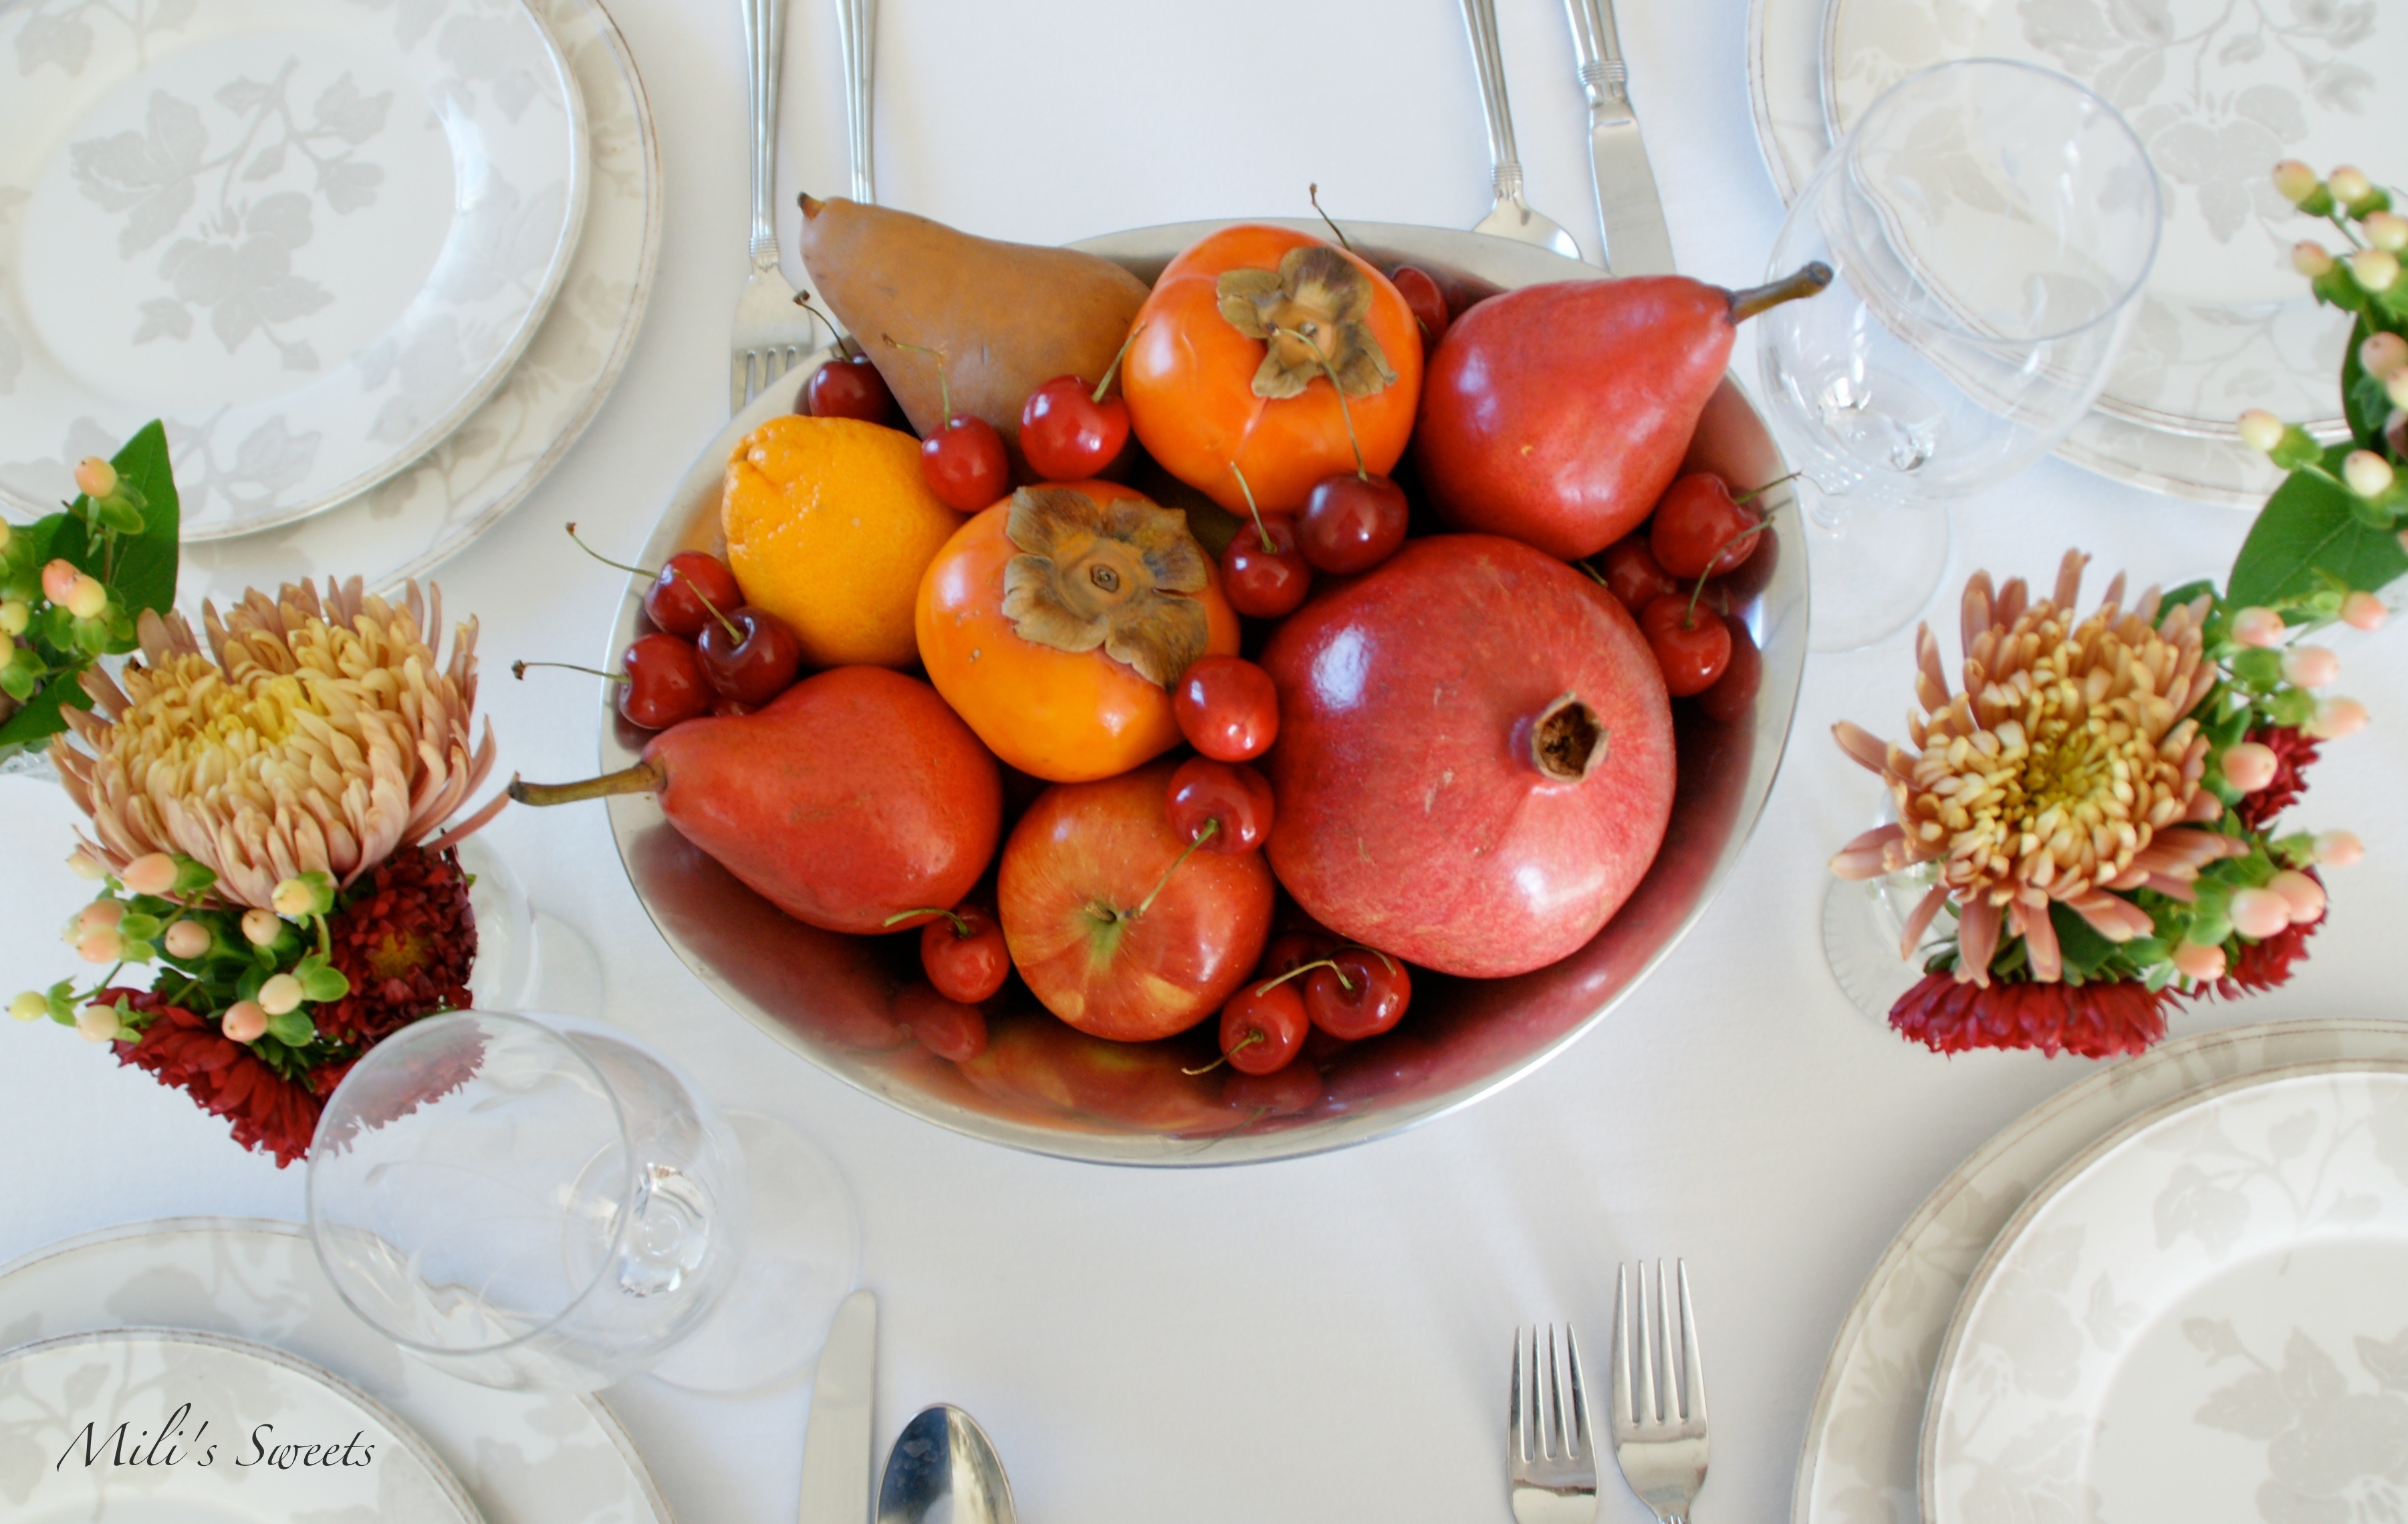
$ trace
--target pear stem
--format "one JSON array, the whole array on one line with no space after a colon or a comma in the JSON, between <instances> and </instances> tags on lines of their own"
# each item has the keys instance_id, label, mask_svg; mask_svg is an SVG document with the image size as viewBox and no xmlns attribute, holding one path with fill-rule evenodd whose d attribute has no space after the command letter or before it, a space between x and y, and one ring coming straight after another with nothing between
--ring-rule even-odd
<instances>
[{"instance_id":1,"label":"pear stem","mask_svg":"<svg viewBox=\"0 0 2408 1524\"><path fill-rule=\"evenodd\" d=\"M1132 328L1091 395L1091 401L1099 405L1105 398L1106 393L1125 355L1145 324L1141 321Z\"/></svg>"},{"instance_id":2,"label":"pear stem","mask_svg":"<svg viewBox=\"0 0 2408 1524\"><path fill-rule=\"evenodd\" d=\"M943 350L924 346L896 340L890 335L882 333L881 338L891 347L934 356L936 360L940 390L940 409L945 423L950 423L953 416L950 405L950 393L947 374L947 358Z\"/></svg>"},{"instance_id":3,"label":"pear stem","mask_svg":"<svg viewBox=\"0 0 2408 1524\"><path fill-rule=\"evenodd\" d=\"M798 196L798 205L806 219L815 218L825 205L807 192L800 192Z\"/></svg>"},{"instance_id":4,"label":"pear stem","mask_svg":"<svg viewBox=\"0 0 2408 1524\"><path fill-rule=\"evenodd\" d=\"M614 674L577 664L552 662L529 662L522 660L513 662L510 669L514 677L523 681L524 671L534 668L545 668L566 670L595 676L607 681L624 684L630 683L634 679L624 674Z\"/></svg>"},{"instance_id":5,"label":"pear stem","mask_svg":"<svg viewBox=\"0 0 2408 1524\"><path fill-rule=\"evenodd\" d=\"M1268 556L1277 554L1277 548L1271 541L1245 477L1233 460L1229 467L1240 485L1256 527L1263 553Z\"/></svg>"},{"instance_id":6,"label":"pear stem","mask_svg":"<svg viewBox=\"0 0 2408 1524\"><path fill-rule=\"evenodd\" d=\"M576 522L570 521L564 525L571 539L584 552L601 563L632 575L648 577L657 577L659 572L620 563L604 556L585 544L578 535Z\"/></svg>"},{"instance_id":7,"label":"pear stem","mask_svg":"<svg viewBox=\"0 0 2408 1524\"><path fill-rule=\"evenodd\" d=\"M657 762L645 761L612 774L567 784L530 784L514 775L506 791L512 801L539 807L621 794L658 792L667 782L666 771Z\"/></svg>"},{"instance_id":8,"label":"pear stem","mask_svg":"<svg viewBox=\"0 0 2408 1524\"><path fill-rule=\"evenodd\" d=\"M1351 254L1354 252L1351 243L1339 226L1320 206L1317 197L1317 183L1311 183L1308 188L1310 200L1316 213L1330 229L1341 248Z\"/></svg>"},{"instance_id":9,"label":"pear stem","mask_svg":"<svg viewBox=\"0 0 2408 1524\"><path fill-rule=\"evenodd\" d=\"M1215 818L1207 821L1203 828L1166 870L1154 888L1136 908L1128 913L1126 919L1140 919L1167 886L1173 873L1208 840L1217 833L1220 828L1220 820Z\"/></svg>"},{"instance_id":10,"label":"pear stem","mask_svg":"<svg viewBox=\"0 0 2408 1524\"><path fill-rule=\"evenodd\" d=\"M1813 295L1826 289L1833 280L1833 271L1828 263L1817 261L1809 263L1788 277L1761 286L1729 292L1731 320L1736 324L1788 301Z\"/></svg>"}]
</instances>

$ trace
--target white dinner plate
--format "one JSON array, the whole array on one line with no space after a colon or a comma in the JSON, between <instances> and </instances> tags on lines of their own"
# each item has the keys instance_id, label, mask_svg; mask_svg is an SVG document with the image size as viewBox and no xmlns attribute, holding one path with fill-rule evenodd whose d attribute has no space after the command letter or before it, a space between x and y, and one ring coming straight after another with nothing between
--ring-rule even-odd
<instances>
[{"instance_id":1,"label":"white dinner plate","mask_svg":"<svg viewBox=\"0 0 2408 1524\"><path fill-rule=\"evenodd\" d=\"M1963 1162L1915 1211L1878 1260L1835 1338L1807 1424L1793 1493L1792 1524L1919 1524L1919 1431L1937 1356L1967 1276L2034 1188L2112 1129L2201 1085L2291 1063L2339 1059L2408 1062L2408 1022L2374 1018L2273 1022L2211 1032L2169 1042L2137 1058L2103 1065L2006 1128Z\"/></svg>"},{"instance_id":2,"label":"white dinner plate","mask_svg":"<svg viewBox=\"0 0 2408 1524\"><path fill-rule=\"evenodd\" d=\"M418 1435L490 1524L669 1524L670 1516L618 1423L597 1398L570 1394L501 1391L466 1383L409 1360L350 1310L323 1275L306 1230L294 1224L240 1218L185 1218L130 1225L52 1245L0 1269L0 1348L52 1337L138 1324L229 1336L272 1346L334 1374L388 1410Z\"/></svg>"},{"instance_id":3,"label":"white dinner plate","mask_svg":"<svg viewBox=\"0 0 2408 1524\"><path fill-rule=\"evenodd\" d=\"M177 1331L124 1329L63 1336L0 1354L0 1492L14 1524L212 1524L352 1518L395 1524L480 1524L477 1511L441 1464L406 1427L362 1393L278 1350L246 1341Z\"/></svg>"},{"instance_id":4,"label":"white dinner plate","mask_svg":"<svg viewBox=\"0 0 2408 1524\"><path fill-rule=\"evenodd\" d=\"M2345 1061L2295 1066L2212 1086L2127 1124L2072 1162L2026 1202L1969 1281L1943 1347L1923 1425L1924 1515L1935 1524L1977 1524L2000 1518L2173 1519L2210 1524L2396 1517L2408 1467L2408 1066Z\"/></svg>"},{"instance_id":5,"label":"white dinner plate","mask_svg":"<svg viewBox=\"0 0 2408 1524\"><path fill-rule=\"evenodd\" d=\"M170 0L125 7L69 0L24 0L0 15L0 60L11 66L0 101L0 500L20 516L42 513L74 492L64 446L77 431L121 441L152 415L165 419L189 540L246 534L329 508L383 481L442 439L493 392L533 337L566 271L585 207L588 143L575 75L526 0Z\"/></svg>"}]
</instances>

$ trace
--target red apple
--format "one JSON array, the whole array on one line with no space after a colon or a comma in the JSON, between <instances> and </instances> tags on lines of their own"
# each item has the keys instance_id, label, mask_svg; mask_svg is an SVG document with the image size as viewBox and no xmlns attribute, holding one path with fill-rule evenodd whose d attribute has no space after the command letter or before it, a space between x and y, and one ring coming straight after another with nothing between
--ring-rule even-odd
<instances>
[{"instance_id":1,"label":"red apple","mask_svg":"<svg viewBox=\"0 0 2408 1524\"><path fill-rule=\"evenodd\" d=\"M1259 853L1191 852L1171 827L1165 801L1172 765L1162 763L1098 781L1055 786L1038 798L1016 826L1003 851L997 884L1000 918L1011 960L1040 1002L1067 1023L1092 1035L1124 1041L1144 1041L1181 1033L1215 1013L1253 970L1268 937L1275 893L1272 876Z\"/></svg>"}]
</instances>

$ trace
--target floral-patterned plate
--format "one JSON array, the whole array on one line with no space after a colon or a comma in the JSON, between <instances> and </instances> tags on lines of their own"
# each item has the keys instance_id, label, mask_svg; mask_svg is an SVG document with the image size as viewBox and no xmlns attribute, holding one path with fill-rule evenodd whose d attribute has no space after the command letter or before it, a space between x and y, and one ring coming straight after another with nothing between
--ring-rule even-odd
<instances>
[{"instance_id":1,"label":"floral-patterned plate","mask_svg":"<svg viewBox=\"0 0 2408 1524\"><path fill-rule=\"evenodd\" d=\"M1837 1335L1809 1417L1793 1492L1792 1524L1919 1524L1919 1432L1938 1354L1965 1281L2007 1221L2039 1184L2116 1126L2199 1087L2293 1063L2339 1060L2408 1062L2408 1021L2351 1018L2271 1022L2204 1033L2168 1042L2139 1057L2101 1066L2000 1132L1952 1173L1906 1222L1874 1266Z\"/></svg>"},{"instance_id":2,"label":"floral-patterned plate","mask_svg":"<svg viewBox=\"0 0 2408 1524\"><path fill-rule=\"evenodd\" d=\"M2025 1203L1970 1280L1942 1352L1923 1426L1923 1515L1936 1524L1972 1524L1999 1518L2275 1520L2396 1517L2408 1446L2408 1066L2348 1061L2294 1066L2212 1086L2134 1120L2075 1160Z\"/></svg>"},{"instance_id":3,"label":"floral-patterned plate","mask_svg":"<svg viewBox=\"0 0 2408 1524\"><path fill-rule=\"evenodd\" d=\"M476 1509L432 1453L393 1416L335 1378L271 1347L209 1334L126 1328L45 1340L0 1357L0 1493L15 1524L137 1524L154 1520L374 1519L396 1524L480 1524Z\"/></svg>"},{"instance_id":4,"label":"floral-patterned plate","mask_svg":"<svg viewBox=\"0 0 2408 1524\"><path fill-rule=\"evenodd\" d=\"M0 14L0 50L19 77L0 96L0 504L36 515L74 490L51 453L78 429L122 438L153 414L165 418L189 540L236 535L306 517L369 490L441 441L498 386L535 335L566 272L585 209L588 146L576 75L526 0L164 0L129 8L85 0L28 0Z\"/></svg>"}]
</instances>

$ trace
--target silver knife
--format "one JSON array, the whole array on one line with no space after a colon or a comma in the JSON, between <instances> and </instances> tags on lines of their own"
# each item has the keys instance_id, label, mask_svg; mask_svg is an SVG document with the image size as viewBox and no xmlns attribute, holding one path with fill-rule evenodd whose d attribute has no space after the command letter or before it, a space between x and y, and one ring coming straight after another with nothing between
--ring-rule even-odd
<instances>
[{"instance_id":1,"label":"silver knife","mask_svg":"<svg viewBox=\"0 0 2408 1524\"><path fill-rule=\"evenodd\" d=\"M1658 192L1626 86L1627 69L1621 53L1611 0L1567 0L1581 78L1590 107L1590 150L1608 269L1616 276L1672 274L1675 267Z\"/></svg>"},{"instance_id":2,"label":"silver knife","mask_svg":"<svg viewBox=\"0 0 2408 1524\"><path fill-rule=\"evenodd\" d=\"M802 1461L798 1524L868 1524L873 1477L873 1400L877 1304L873 1292L864 1289L852 1293L839 1306L817 1366Z\"/></svg>"}]
</instances>

